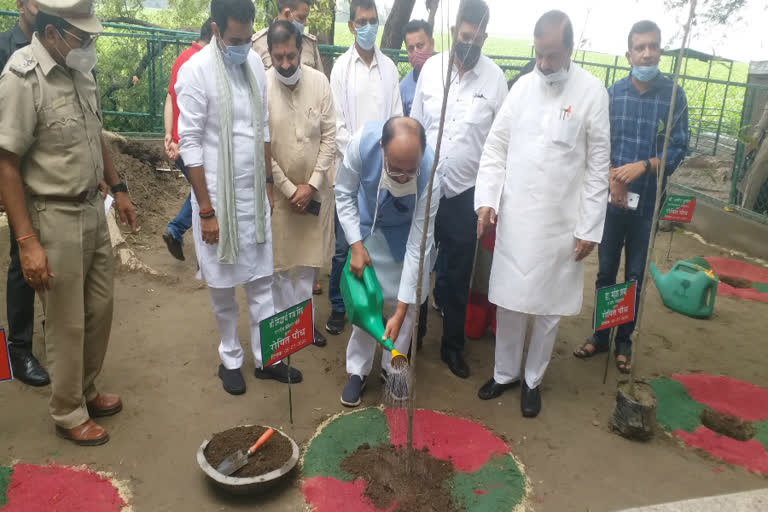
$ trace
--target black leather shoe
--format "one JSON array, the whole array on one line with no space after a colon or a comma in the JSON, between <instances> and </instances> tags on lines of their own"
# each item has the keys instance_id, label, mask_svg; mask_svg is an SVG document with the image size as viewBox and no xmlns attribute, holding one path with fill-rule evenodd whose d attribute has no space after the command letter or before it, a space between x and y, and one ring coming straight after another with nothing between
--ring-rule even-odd
<instances>
[{"instance_id":1,"label":"black leather shoe","mask_svg":"<svg viewBox=\"0 0 768 512\"><path fill-rule=\"evenodd\" d=\"M323 334L316 328L314 328L314 337L313 344L316 346L321 347L325 347L327 344L327 340Z\"/></svg>"},{"instance_id":2,"label":"black leather shoe","mask_svg":"<svg viewBox=\"0 0 768 512\"><path fill-rule=\"evenodd\" d=\"M460 352L452 350L443 350L441 353L441 358L443 362L445 362L453 374L461 378L467 378L469 375L469 369Z\"/></svg>"},{"instance_id":3,"label":"black leather shoe","mask_svg":"<svg viewBox=\"0 0 768 512\"><path fill-rule=\"evenodd\" d=\"M263 379L273 379L283 383L288 383L290 374L290 383L295 384L300 383L303 379L302 373L294 367L290 367L290 372L288 366L282 362L280 362L274 365L261 368L256 368L254 374L256 378Z\"/></svg>"},{"instance_id":4,"label":"black leather shoe","mask_svg":"<svg viewBox=\"0 0 768 512\"><path fill-rule=\"evenodd\" d=\"M176 259L181 261L185 261L185 259L183 251L182 242L177 240L172 236L168 230L163 233L162 237L166 245L168 250L172 256Z\"/></svg>"},{"instance_id":5,"label":"black leather shoe","mask_svg":"<svg viewBox=\"0 0 768 512\"><path fill-rule=\"evenodd\" d=\"M478 397L482 400L488 400L499 397L503 392L519 385L520 381L518 380L504 384L497 383L494 378L492 378L482 386L478 392Z\"/></svg>"},{"instance_id":6,"label":"black leather shoe","mask_svg":"<svg viewBox=\"0 0 768 512\"><path fill-rule=\"evenodd\" d=\"M40 364L33 354L27 350L15 352L11 348L11 361L13 377L28 385L40 387L50 384L50 378L46 370Z\"/></svg>"},{"instance_id":7,"label":"black leather shoe","mask_svg":"<svg viewBox=\"0 0 768 512\"><path fill-rule=\"evenodd\" d=\"M524 417L530 417L528 418L536 417L539 413L541 409L541 398L538 386L532 389L529 388L526 382L523 382L522 387L521 406L521 410Z\"/></svg>"}]
</instances>

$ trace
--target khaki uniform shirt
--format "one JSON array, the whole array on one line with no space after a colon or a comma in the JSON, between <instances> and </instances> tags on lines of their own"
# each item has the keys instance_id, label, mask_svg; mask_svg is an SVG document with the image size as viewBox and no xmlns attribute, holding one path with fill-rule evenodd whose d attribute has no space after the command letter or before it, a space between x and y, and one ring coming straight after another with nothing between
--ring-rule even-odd
<instances>
[{"instance_id":1,"label":"khaki uniform shirt","mask_svg":"<svg viewBox=\"0 0 768 512\"><path fill-rule=\"evenodd\" d=\"M335 115L329 83L323 74L302 64L302 75L296 87L292 91L278 80L276 70L270 69L267 73L269 119L275 188L275 205L272 217L274 260L275 271L285 271L299 266L322 267L328 263L331 253L331 234L333 230L333 201L328 173L332 167L336 147L335 136ZM291 211L290 200L299 184L309 184L317 190L312 197L321 203L320 215L298 214Z\"/></svg>"},{"instance_id":2,"label":"khaki uniform shirt","mask_svg":"<svg viewBox=\"0 0 768 512\"><path fill-rule=\"evenodd\" d=\"M310 34L304 33L303 37L301 53L301 63L324 73L324 69L318 48L318 41L316 37ZM253 48L261 57L266 70L270 69L272 65L271 57L268 50L267 37L268 28L265 28L254 34L252 40L253 44Z\"/></svg>"},{"instance_id":3,"label":"khaki uniform shirt","mask_svg":"<svg viewBox=\"0 0 768 512\"><path fill-rule=\"evenodd\" d=\"M51 195L72 197L97 188L104 174L101 140L102 121L96 82L92 75L70 70L57 64L35 35L30 45L15 52L11 57L0 79L0 147L20 157L20 174L28 195Z\"/></svg>"}]
</instances>

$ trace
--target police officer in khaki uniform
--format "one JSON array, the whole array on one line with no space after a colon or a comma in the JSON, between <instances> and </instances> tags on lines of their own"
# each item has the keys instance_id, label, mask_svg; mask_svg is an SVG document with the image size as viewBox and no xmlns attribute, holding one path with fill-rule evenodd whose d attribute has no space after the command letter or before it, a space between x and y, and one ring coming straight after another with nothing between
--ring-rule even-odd
<instances>
[{"instance_id":1,"label":"police officer in khaki uniform","mask_svg":"<svg viewBox=\"0 0 768 512\"><path fill-rule=\"evenodd\" d=\"M97 85L91 71L96 63L95 40L103 28L94 15L92 0L37 0L36 32L30 45L14 53L0 79L0 188L18 244L24 278L40 296L46 315L45 342L52 387L49 409L59 436L81 445L95 445L107 442L108 433L90 418L115 414L123 408L119 396L97 392L94 382L102 367L111 328L113 305L113 257L102 196L97 189L102 179L110 186L121 218L135 231L136 216L125 186L117 175L108 149L101 137L102 125Z\"/></svg>"},{"instance_id":2,"label":"police officer in khaki uniform","mask_svg":"<svg viewBox=\"0 0 768 512\"><path fill-rule=\"evenodd\" d=\"M301 64L309 66L324 74L324 70L318 49L318 41L316 37L305 32L305 26L309 13L311 0L278 0L278 15L276 20L283 20L291 22L302 32L303 37L300 60ZM261 57L266 70L273 66L268 47L267 38L269 26L253 35L253 48Z\"/></svg>"}]
</instances>

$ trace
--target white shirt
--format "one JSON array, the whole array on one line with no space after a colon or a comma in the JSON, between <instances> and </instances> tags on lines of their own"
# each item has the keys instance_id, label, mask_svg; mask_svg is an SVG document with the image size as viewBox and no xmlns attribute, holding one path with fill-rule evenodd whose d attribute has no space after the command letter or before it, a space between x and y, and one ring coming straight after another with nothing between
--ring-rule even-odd
<instances>
[{"instance_id":1,"label":"white shirt","mask_svg":"<svg viewBox=\"0 0 768 512\"><path fill-rule=\"evenodd\" d=\"M271 275L273 271L272 239L270 213L267 207L266 241L260 245L256 242L254 186L255 136L247 83L241 68L224 62L231 81L233 102L233 136L235 201L239 246L238 262L231 265L218 263L217 246L203 242L201 234L198 201L193 191L192 195L194 240L200 271L198 275L212 288L229 288ZM214 210L217 205L217 178L219 135L220 126L213 58L211 45L208 45L181 67L175 88L178 96L180 149L181 157L189 167L203 166L207 188ZM257 52L251 51L247 58L261 90L264 116L264 142L270 142L266 88L266 77L262 61Z\"/></svg>"},{"instance_id":2,"label":"white shirt","mask_svg":"<svg viewBox=\"0 0 768 512\"><path fill-rule=\"evenodd\" d=\"M442 179L444 196L449 198L458 195L475 186L478 168L484 143L507 94L507 85L503 71L489 57L481 56L476 66L459 78L458 69L453 65L453 79L448 99L438 172ZM417 85L411 112L411 117L421 122L426 131L428 144L435 148L439 129L449 53L445 52L430 58L423 67Z\"/></svg>"},{"instance_id":3,"label":"white shirt","mask_svg":"<svg viewBox=\"0 0 768 512\"><path fill-rule=\"evenodd\" d=\"M511 90L488 137L483 153L476 182L475 208L490 207L499 213L489 290L489 301L508 310L539 315L576 315L582 310L584 265L573 258L577 239L599 243L602 237L608 199L610 144L610 129L607 91L600 81L571 62L568 80L560 87L551 87L535 72L521 78Z\"/></svg>"},{"instance_id":4,"label":"white shirt","mask_svg":"<svg viewBox=\"0 0 768 512\"><path fill-rule=\"evenodd\" d=\"M389 303L396 298L401 302L408 304L416 304L416 292L421 242L426 211L427 186L423 192L417 203L410 229L403 262L395 262L383 233L376 229L375 219L371 235L362 242L368 251L382 289L384 300ZM349 245L362 240L358 204L358 191L363 170L359 147L361 130L349 142L346 155L337 173L335 189L337 214ZM439 205L440 181L439 177L435 176L429 214L430 220L428 228L425 261L423 269L421 305L429 293L429 278L432 267L431 249L434 244L434 223Z\"/></svg>"},{"instance_id":5,"label":"white shirt","mask_svg":"<svg viewBox=\"0 0 768 512\"><path fill-rule=\"evenodd\" d=\"M370 67L363 61L355 46L351 48L336 60L331 75L331 89L336 115L337 169L342 163L347 145L354 134L370 121L385 121L394 116L403 116L403 111L399 88L399 75L394 62L383 54L379 49L375 48L374 56ZM354 109L351 116L345 115L346 108Z\"/></svg>"}]
</instances>

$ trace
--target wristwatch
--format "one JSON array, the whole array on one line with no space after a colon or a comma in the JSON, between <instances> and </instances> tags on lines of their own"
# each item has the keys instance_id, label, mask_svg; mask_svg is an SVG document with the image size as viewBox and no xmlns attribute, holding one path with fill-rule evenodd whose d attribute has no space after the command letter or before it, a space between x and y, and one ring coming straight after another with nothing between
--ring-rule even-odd
<instances>
[{"instance_id":1,"label":"wristwatch","mask_svg":"<svg viewBox=\"0 0 768 512\"><path fill-rule=\"evenodd\" d=\"M125 183L121 181L117 184L111 187L111 191L113 195L119 192L125 193L127 194L128 193L128 189Z\"/></svg>"},{"instance_id":2,"label":"wristwatch","mask_svg":"<svg viewBox=\"0 0 768 512\"><path fill-rule=\"evenodd\" d=\"M649 159L647 159L643 161L645 168L645 173L649 173L650 172L652 167Z\"/></svg>"},{"instance_id":3,"label":"wristwatch","mask_svg":"<svg viewBox=\"0 0 768 512\"><path fill-rule=\"evenodd\" d=\"M274 182L273 176L267 176L265 180L267 184L273 184Z\"/></svg>"}]
</instances>

